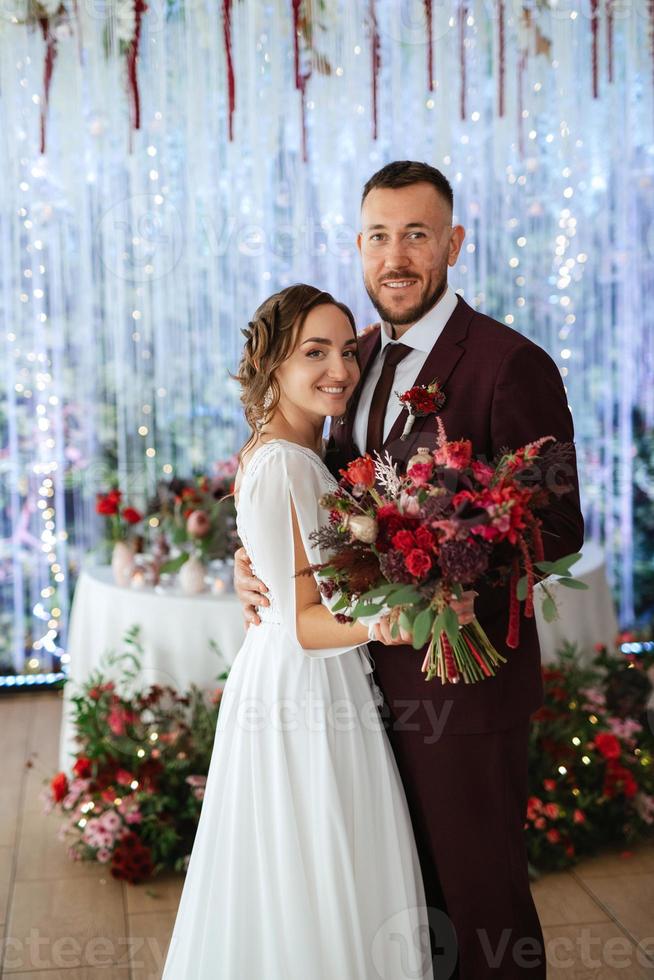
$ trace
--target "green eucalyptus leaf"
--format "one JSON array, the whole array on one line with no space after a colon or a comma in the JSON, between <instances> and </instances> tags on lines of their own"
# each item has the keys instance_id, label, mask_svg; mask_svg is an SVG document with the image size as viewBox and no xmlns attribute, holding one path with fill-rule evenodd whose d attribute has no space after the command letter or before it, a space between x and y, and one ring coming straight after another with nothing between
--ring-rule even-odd
<instances>
[{"instance_id":1,"label":"green eucalyptus leaf","mask_svg":"<svg viewBox=\"0 0 654 980\"><path fill-rule=\"evenodd\" d=\"M546 596L542 603L542 613L546 622L551 622L556 619L557 613L555 602L550 596Z\"/></svg>"},{"instance_id":2,"label":"green eucalyptus leaf","mask_svg":"<svg viewBox=\"0 0 654 980\"><path fill-rule=\"evenodd\" d=\"M581 590L586 590L590 587L586 583L576 579L569 577L561 577L557 581L561 584L570 588Z\"/></svg>"},{"instance_id":3,"label":"green eucalyptus leaf","mask_svg":"<svg viewBox=\"0 0 654 980\"><path fill-rule=\"evenodd\" d=\"M516 593L519 601L523 601L526 599L528 590L527 587L528 582L526 574L518 580Z\"/></svg>"},{"instance_id":4,"label":"green eucalyptus leaf","mask_svg":"<svg viewBox=\"0 0 654 980\"><path fill-rule=\"evenodd\" d=\"M414 621L412 630L413 636L413 648L418 649L423 647L428 639L435 616L434 611L429 607L419 612Z\"/></svg>"},{"instance_id":5,"label":"green eucalyptus leaf","mask_svg":"<svg viewBox=\"0 0 654 980\"><path fill-rule=\"evenodd\" d=\"M450 606L446 606L442 614L444 623L444 628L452 645L457 641L459 624L457 615Z\"/></svg>"},{"instance_id":6,"label":"green eucalyptus leaf","mask_svg":"<svg viewBox=\"0 0 654 980\"><path fill-rule=\"evenodd\" d=\"M174 573L180 570L183 565L185 564L189 557L188 553L184 552L175 558L164 563L159 569L160 573Z\"/></svg>"}]
</instances>

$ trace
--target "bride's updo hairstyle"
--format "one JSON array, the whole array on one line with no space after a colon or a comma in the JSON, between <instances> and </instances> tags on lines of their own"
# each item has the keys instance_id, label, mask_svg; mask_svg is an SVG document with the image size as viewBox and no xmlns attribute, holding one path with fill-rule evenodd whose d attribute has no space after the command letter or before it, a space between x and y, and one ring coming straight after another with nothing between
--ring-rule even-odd
<instances>
[{"instance_id":1,"label":"bride's updo hairstyle","mask_svg":"<svg viewBox=\"0 0 654 980\"><path fill-rule=\"evenodd\" d=\"M346 305L335 300L332 295L313 286L304 284L294 284L272 295L259 306L247 327L241 331L246 339L236 378L241 386L241 400L244 407L244 413L252 432L248 445L257 432L272 416L279 402L281 392L275 375L277 369L294 351L305 319L310 310L320 305L332 304L341 310L349 320L356 338L356 327L352 312Z\"/></svg>"}]
</instances>

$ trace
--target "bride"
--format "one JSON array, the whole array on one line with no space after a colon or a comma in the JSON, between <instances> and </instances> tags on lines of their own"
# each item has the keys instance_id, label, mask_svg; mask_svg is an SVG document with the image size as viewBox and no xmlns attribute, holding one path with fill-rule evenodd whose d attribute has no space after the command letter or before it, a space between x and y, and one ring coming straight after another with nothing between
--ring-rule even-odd
<instances>
[{"instance_id":1,"label":"bride","mask_svg":"<svg viewBox=\"0 0 654 980\"><path fill-rule=\"evenodd\" d=\"M324 418L342 414L359 378L355 324L350 310L313 286L295 284L270 297L259 307L248 327L238 378L252 436L241 453L236 486L239 533L258 575L269 587L269 604L259 610L261 625L249 629L225 685L202 810L162 980L432 980L428 919L416 850L403 790L378 710L366 646L368 628L360 623L341 623L330 611L312 575L296 576L296 572L328 557L309 537L326 520L318 499L336 484L322 460ZM390 637L386 625L371 628L376 638Z\"/></svg>"}]
</instances>

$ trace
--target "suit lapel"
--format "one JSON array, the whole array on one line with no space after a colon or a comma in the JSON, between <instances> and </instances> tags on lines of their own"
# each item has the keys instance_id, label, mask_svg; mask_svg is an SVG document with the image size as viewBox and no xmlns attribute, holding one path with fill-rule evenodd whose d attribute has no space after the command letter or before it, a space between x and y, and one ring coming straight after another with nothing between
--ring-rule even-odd
<instances>
[{"instance_id":1,"label":"suit lapel","mask_svg":"<svg viewBox=\"0 0 654 980\"><path fill-rule=\"evenodd\" d=\"M437 380L447 395L446 384L450 376L464 352L465 348L463 343L468 331L468 325L475 312L459 295L457 305L431 350L413 385L426 385ZM403 409L394 423L385 442L383 447L400 439L408 416L407 410ZM405 443L408 451L415 437Z\"/></svg>"},{"instance_id":2,"label":"suit lapel","mask_svg":"<svg viewBox=\"0 0 654 980\"><path fill-rule=\"evenodd\" d=\"M353 435L354 421L365 378L381 347L381 327L380 325L359 340L359 353L361 373L360 379L347 408L344 424L343 441L347 447L353 443Z\"/></svg>"}]
</instances>

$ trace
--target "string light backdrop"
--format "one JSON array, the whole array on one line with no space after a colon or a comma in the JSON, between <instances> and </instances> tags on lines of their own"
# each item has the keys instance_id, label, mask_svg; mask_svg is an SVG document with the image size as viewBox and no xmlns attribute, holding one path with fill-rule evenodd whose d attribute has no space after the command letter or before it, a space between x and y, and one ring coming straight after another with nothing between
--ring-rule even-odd
<instances>
[{"instance_id":1,"label":"string light backdrop","mask_svg":"<svg viewBox=\"0 0 654 980\"><path fill-rule=\"evenodd\" d=\"M632 424L636 410L649 426L654 413L652 376L654 108L652 44L654 5L640 2L409 3L396 0L176 0L114 0L110 3L0 0L0 342L3 346L0 388L0 596L4 670L55 676L64 657L70 590L81 559L100 534L94 499L115 472L131 502L142 504L161 476L202 472L239 446L245 433L236 388L227 376L237 363L245 323L264 296L296 280L317 283L351 305L362 326L374 316L362 284L355 242L361 186L374 170L395 157L425 160L444 170L454 185L456 217L468 231L451 283L467 300L543 345L561 367L575 421L589 535L605 543L623 624L633 619Z\"/></svg>"}]
</instances>

